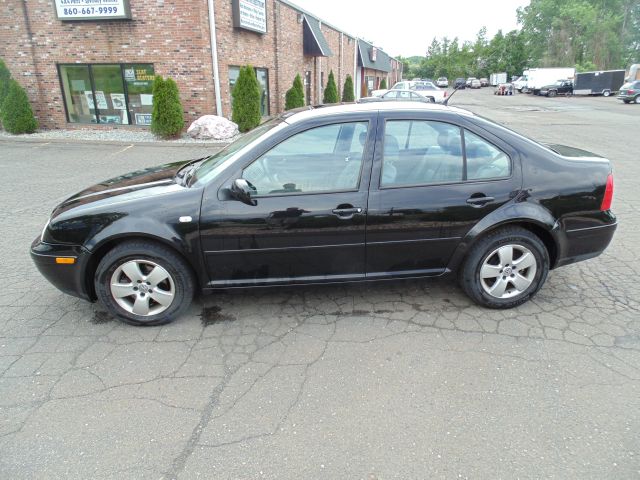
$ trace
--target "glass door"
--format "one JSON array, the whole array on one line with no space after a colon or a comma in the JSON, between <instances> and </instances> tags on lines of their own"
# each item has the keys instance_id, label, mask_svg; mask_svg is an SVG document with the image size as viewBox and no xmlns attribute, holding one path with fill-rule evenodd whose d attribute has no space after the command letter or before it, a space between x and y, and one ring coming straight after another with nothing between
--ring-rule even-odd
<instances>
[{"instance_id":1,"label":"glass door","mask_svg":"<svg viewBox=\"0 0 640 480\"><path fill-rule=\"evenodd\" d=\"M60 67L60 74L68 120L70 123L97 123L97 116L89 68L87 65L66 65Z\"/></svg>"}]
</instances>

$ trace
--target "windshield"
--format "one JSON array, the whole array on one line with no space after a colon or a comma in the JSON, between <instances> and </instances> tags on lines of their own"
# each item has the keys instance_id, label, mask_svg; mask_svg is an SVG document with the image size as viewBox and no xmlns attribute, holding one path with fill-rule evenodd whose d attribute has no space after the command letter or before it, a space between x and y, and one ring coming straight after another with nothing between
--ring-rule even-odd
<instances>
[{"instance_id":1,"label":"windshield","mask_svg":"<svg viewBox=\"0 0 640 480\"><path fill-rule=\"evenodd\" d=\"M253 130L242 135L238 139L205 160L196 170L193 179L194 182L208 182L214 179L226 166L226 161L231 159L235 154L272 129L284 123L280 117L276 117L264 123Z\"/></svg>"}]
</instances>

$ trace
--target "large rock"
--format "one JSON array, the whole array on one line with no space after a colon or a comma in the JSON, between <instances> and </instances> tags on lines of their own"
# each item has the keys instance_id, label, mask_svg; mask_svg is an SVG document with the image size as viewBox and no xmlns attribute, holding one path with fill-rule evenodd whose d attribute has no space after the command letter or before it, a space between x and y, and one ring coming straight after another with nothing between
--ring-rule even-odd
<instances>
[{"instance_id":1,"label":"large rock","mask_svg":"<svg viewBox=\"0 0 640 480\"><path fill-rule=\"evenodd\" d=\"M238 125L225 118L214 115L204 115L192 123L187 132L193 139L206 139L223 140L232 138L239 134Z\"/></svg>"}]
</instances>

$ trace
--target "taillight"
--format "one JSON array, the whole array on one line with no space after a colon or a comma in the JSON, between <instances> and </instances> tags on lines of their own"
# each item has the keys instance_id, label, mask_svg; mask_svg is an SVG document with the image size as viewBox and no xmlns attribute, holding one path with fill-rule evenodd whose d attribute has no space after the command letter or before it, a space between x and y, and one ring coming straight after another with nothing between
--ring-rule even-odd
<instances>
[{"instance_id":1,"label":"taillight","mask_svg":"<svg viewBox=\"0 0 640 480\"><path fill-rule=\"evenodd\" d=\"M605 211L610 210L612 202L613 196L614 186L613 181L613 177L610 173L607 178L605 191L603 200L602 201L600 209L601 211Z\"/></svg>"},{"instance_id":2,"label":"taillight","mask_svg":"<svg viewBox=\"0 0 640 480\"><path fill-rule=\"evenodd\" d=\"M627 93L630 95L635 93L635 90L631 89L629 89Z\"/></svg>"}]
</instances>

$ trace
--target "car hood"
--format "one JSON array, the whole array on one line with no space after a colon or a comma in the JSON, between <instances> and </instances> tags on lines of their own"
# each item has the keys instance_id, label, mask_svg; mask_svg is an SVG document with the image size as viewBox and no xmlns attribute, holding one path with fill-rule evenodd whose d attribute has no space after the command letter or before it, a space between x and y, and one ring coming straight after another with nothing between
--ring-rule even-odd
<instances>
[{"instance_id":1,"label":"car hood","mask_svg":"<svg viewBox=\"0 0 640 480\"><path fill-rule=\"evenodd\" d=\"M189 164L203 160L195 159L186 161L175 162L152 167L132 172L98 183L71 196L56 207L52 215L54 217L70 209L96 202L109 198L113 201L114 197L123 196L131 197L134 192L136 197L147 194L158 194L158 189L176 184L176 176L181 169Z\"/></svg>"}]
</instances>

